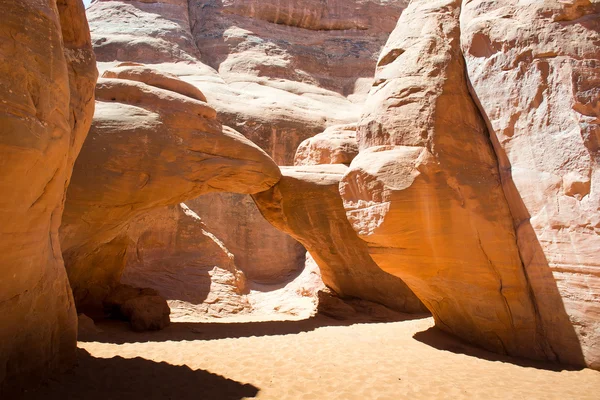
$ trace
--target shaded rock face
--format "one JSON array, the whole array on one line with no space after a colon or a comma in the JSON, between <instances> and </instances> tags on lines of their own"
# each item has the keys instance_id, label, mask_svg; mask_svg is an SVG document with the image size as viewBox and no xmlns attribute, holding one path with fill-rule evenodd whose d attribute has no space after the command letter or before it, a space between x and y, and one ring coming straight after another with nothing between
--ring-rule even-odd
<instances>
[{"instance_id":1,"label":"shaded rock face","mask_svg":"<svg viewBox=\"0 0 600 400\"><path fill-rule=\"evenodd\" d=\"M330 127L323 132L301 143L296 152L294 161L294 165L344 164L349 165L358 153L358 145L356 139L356 124L350 124L346 125L337 125Z\"/></svg>"},{"instance_id":2,"label":"shaded rock face","mask_svg":"<svg viewBox=\"0 0 600 400\"><path fill-rule=\"evenodd\" d=\"M161 330L170 324L170 309L165 299L159 295L157 291L147 288L141 289L126 285L119 285L112 289L108 296L103 301L103 306L113 318L120 318L129 321L131 328L136 331Z\"/></svg>"},{"instance_id":3,"label":"shaded rock face","mask_svg":"<svg viewBox=\"0 0 600 400\"><path fill-rule=\"evenodd\" d=\"M150 210L216 191L229 191L241 193L253 193L267 189L278 181L280 173L273 161L261 150L234 130L222 126L216 119L216 111L203 102L181 94L133 80L101 78L96 89L96 112L89 136L76 163L71 184L69 188L61 232L61 241L65 264L78 307L97 306L119 279L123 269L129 240L125 232L128 223L134 218Z\"/></svg>"},{"instance_id":4,"label":"shaded rock face","mask_svg":"<svg viewBox=\"0 0 600 400\"><path fill-rule=\"evenodd\" d=\"M357 233L368 245L371 256L382 269L403 279L432 313L439 328L492 351L542 359L556 357L546 340L517 247L510 211L501 186L497 163L484 121L469 94L460 46L460 1L413 1L400 18L380 57L374 83L357 129L357 138L361 152L353 161L341 182L340 189L348 219Z\"/></svg>"},{"instance_id":5,"label":"shaded rock face","mask_svg":"<svg viewBox=\"0 0 600 400\"><path fill-rule=\"evenodd\" d=\"M274 284L287 281L304 268L306 250L301 244L291 237L275 228L264 219L250 196L232 193L211 193L185 202L203 221L207 230L217 237L235 257L235 264L245 275L249 280L263 284Z\"/></svg>"},{"instance_id":6,"label":"shaded rock face","mask_svg":"<svg viewBox=\"0 0 600 400\"><path fill-rule=\"evenodd\" d=\"M250 304L244 296L247 292L246 277L242 271L237 268L235 259L219 238L210 232L199 216L186 205L182 204L157 209L140 216L130 223L127 232L130 243L127 253L127 264L120 282L138 287L149 287L157 290L160 295L167 299L174 317L180 319L188 314L202 315L216 317L245 313L250 310Z\"/></svg>"},{"instance_id":7,"label":"shaded rock face","mask_svg":"<svg viewBox=\"0 0 600 400\"><path fill-rule=\"evenodd\" d=\"M290 167L282 168L283 177L280 182L268 191L252 195L263 216L277 228L289 234L302 243L311 254L321 271L323 282L341 296L359 298L382 304L395 310L409 312L424 312L422 304L402 280L379 269L370 256L367 245L359 239L345 216L345 211L338 190L339 183L347 167L343 165L320 165L316 166Z\"/></svg>"},{"instance_id":8,"label":"shaded rock face","mask_svg":"<svg viewBox=\"0 0 600 400\"><path fill-rule=\"evenodd\" d=\"M37 1L25 0L7 0L0 2L0 120L0 212L1 219L0 230L0 389L34 384L56 370L70 365L75 360L77 320L73 300L63 265L58 235L66 187L70 178L73 164L87 133L94 109L93 94L97 72L83 5L80 0Z\"/></svg>"},{"instance_id":9,"label":"shaded rock face","mask_svg":"<svg viewBox=\"0 0 600 400\"><path fill-rule=\"evenodd\" d=\"M503 187L512 213L520 253L538 304L541 319L554 351L561 361L579 364L581 347L586 364L600 370L600 256L600 177L599 158L600 126L600 1L531 2L501 1L492 2L472 1L465 4L461 17L461 41L473 92L487 121L493 143L498 156ZM578 336L573 335L571 324Z\"/></svg>"}]
</instances>

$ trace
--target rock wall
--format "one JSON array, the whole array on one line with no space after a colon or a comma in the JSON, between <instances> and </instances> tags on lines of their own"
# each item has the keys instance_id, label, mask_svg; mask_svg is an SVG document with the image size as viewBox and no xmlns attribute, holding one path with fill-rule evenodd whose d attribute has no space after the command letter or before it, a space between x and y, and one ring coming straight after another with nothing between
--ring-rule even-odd
<instances>
[{"instance_id":1,"label":"rock wall","mask_svg":"<svg viewBox=\"0 0 600 400\"><path fill-rule=\"evenodd\" d=\"M235 256L235 264L245 275L251 281L263 284L276 284L287 281L299 273L304 268L305 262L306 249L298 242L288 235L276 229L264 219L250 196L231 193L211 193L185 202L185 204L200 217L205 225L206 229L222 241L230 252Z\"/></svg>"},{"instance_id":2,"label":"rock wall","mask_svg":"<svg viewBox=\"0 0 600 400\"><path fill-rule=\"evenodd\" d=\"M349 220L360 237L367 242L372 257L382 269L403 279L432 313L439 328L492 351L533 358L555 358L538 323L535 303L530 294L530 287L519 256L510 211L501 186L497 163L484 121L470 95L465 77L465 65L461 54L459 20L462 1L450 0L432 2L414 0L401 16L380 57L374 83L358 126L357 135L360 151L342 180L340 190Z\"/></svg>"},{"instance_id":3,"label":"rock wall","mask_svg":"<svg viewBox=\"0 0 600 400\"><path fill-rule=\"evenodd\" d=\"M503 186L512 213L520 253L536 299L544 329L558 358L564 362L580 364L582 348L586 364L596 369L600 368L600 273L600 163L600 1L532 2L502 1L491 2L472 1L465 4L461 17L461 40L473 93L487 122L493 144L498 156Z\"/></svg>"},{"instance_id":4,"label":"rock wall","mask_svg":"<svg viewBox=\"0 0 600 400\"><path fill-rule=\"evenodd\" d=\"M83 5L80 0L37 1L27 0L5 0L0 3L0 101L0 191L2 195L0 201L0 324L0 389L34 384L51 373L71 365L75 360L77 317L60 250L58 231L63 210L66 186L70 178L73 164L89 128L94 108L93 95L97 72Z\"/></svg>"},{"instance_id":5,"label":"rock wall","mask_svg":"<svg viewBox=\"0 0 600 400\"><path fill-rule=\"evenodd\" d=\"M209 232L201 218L183 203L178 205L171 206L154 210L139 217L130 223L127 232L130 243L127 253L127 265L120 282L138 287L148 287L157 290L169 303L173 317L179 320L188 316L198 316L223 317L248 312L251 306L244 295L248 292L245 274L237 268L235 256L231 254L218 237Z\"/></svg>"}]
</instances>

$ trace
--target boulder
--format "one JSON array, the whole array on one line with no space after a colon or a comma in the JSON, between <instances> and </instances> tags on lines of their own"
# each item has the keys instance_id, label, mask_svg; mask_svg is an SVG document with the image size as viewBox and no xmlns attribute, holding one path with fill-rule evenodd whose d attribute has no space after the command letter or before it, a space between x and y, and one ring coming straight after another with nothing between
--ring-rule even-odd
<instances>
[{"instance_id":1,"label":"boulder","mask_svg":"<svg viewBox=\"0 0 600 400\"><path fill-rule=\"evenodd\" d=\"M64 204L65 188L69 181L74 161L89 129L94 108L93 95L97 72L83 5L79 0L36 1L28 0L7 0L0 2L0 125L0 219L0 390L34 385L54 372L70 366L75 361L77 318L61 255L58 232Z\"/></svg>"},{"instance_id":2,"label":"boulder","mask_svg":"<svg viewBox=\"0 0 600 400\"><path fill-rule=\"evenodd\" d=\"M460 0L429 1L414 0L403 13L379 58L374 84L366 103L357 131L360 153L353 161L340 184L340 191L349 221L361 239L367 243L372 257L379 267L403 280L431 311L438 327L465 340L495 352L538 359L556 359L539 323L535 300L517 248L511 213L501 186L496 157L489 140L486 125L470 95L465 77L465 67L460 48Z\"/></svg>"},{"instance_id":3,"label":"boulder","mask_svg":"<svg viewBox=\"0 0 600 400\"><path fill-rule=\"evenodd\" d=\"M347 168L343 165L318 165L320 166L282 167L283 176L279 183L267 191L252 196L264 217L277 228L287 233L302 243L311 254L321 271L323 282L342 297L355 297L382 304L395 310L407 312L422 312L424 309L422 304L402 280L379 269L370 256L366 243L359 239L346 217L344 208L338 189L340 181Z\"/></svg>"},{"instance_id":4,"label":"boulder","mask_svg":"<svg viewBox=\"0 0 600 400\"><path fill-rule=\"evenodd\" d=\"M103 305L108 314L114 318L124 319L129 321L131 328L136 331L161 330L170 324L170 309L165 299L159 295L157 291L149 288L140 289L127 285L118 285L112 289L108 295L103 301Z\"/></svg>"},{"instance_id":5,"label":"boulder","mask_svg":"<svg viewBox=\"0 0 600 400\"><path fill-rule=\"evenodd\" d=\"M124 267L129 240L126 233L128 222L148 211L180 202L209 192L228 191L249 194L266 190L279 180L280 172L271 159L255 145L233 130L220 124L216 119L216 112L204 102L181 94L133 80L101 78L96 89L97 108L91 130L75 166L73 177L68 193L61 231L61 242L65 264L78 307L97 307L113 286L118 283Z\"/></svg>"},{"instance_id":6,"label":"boulder","mask_svg":"<svg viewBox=\"0 0 600 400\"><path fill-rule=\"evenodd\" d=\"M586 0L551 2L477 1L466 2L461 15L461 42L473 94L487 123L491 139L497 154L503 188L512 214L518 246L536 300L541 322L555 354L562 362L589 366L600 369L600 237L600 167L600 2Z\"/></svg>"},{"instance_id":7,"label":"boulder","mask_svg":"<svg viewBox=\"0 0 600 400\"><path fill-rule=\"evenodd\" d=\"M335 125L328 128L323 132L302 142L295 153L294 165L344 164L349 165L358 153L358 145L356 139L356 124L350 124L346 125Z\"/></svg>"}]
</instances>

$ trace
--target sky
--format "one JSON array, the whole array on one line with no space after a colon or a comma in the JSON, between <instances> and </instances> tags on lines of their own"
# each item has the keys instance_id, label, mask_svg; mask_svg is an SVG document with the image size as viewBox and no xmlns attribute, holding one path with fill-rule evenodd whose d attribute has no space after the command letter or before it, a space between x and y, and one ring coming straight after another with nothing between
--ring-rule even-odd
<instances>
[{"instance_id":1,"label":"sky","mask_svg":"<svg viewBox=\"0 0 600 400\"><path fill-rule=\"evenodd\" d=\"M83 0L84 6L87 8L88 7L92 0Z\"/></svg>"}]
</instances>

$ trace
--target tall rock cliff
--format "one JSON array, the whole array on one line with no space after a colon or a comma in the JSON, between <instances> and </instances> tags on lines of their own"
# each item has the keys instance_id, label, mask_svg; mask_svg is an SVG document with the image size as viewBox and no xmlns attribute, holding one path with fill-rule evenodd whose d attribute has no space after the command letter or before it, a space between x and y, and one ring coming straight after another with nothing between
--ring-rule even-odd
<instances>
[{"instance_id":1,"label":"tall rock cliff","mask_svg":"<svg viewBox=\"0 0 600 400\"><path fill-rule=\"evenodd\" d=\"M0 119L0 228L0 360L0 387L29 385L72 363L75 357L77 321L72 295L64 268L58 235L66 192L73 165L88 131L94 110L93 95L97 72L87 23L82 2L78 0L5 0L0 2Z\"/></svg>"},{"instance_id":2,"label":"tall rock cliff","mask_svg":"<svg viewBox=\"0 0 600 400\"><path fill-rule=\"evenodd\" d=\"M580 363L579 346L588 366L600 368L600 175L600 2L585 0L553 2L483 1L466 1L461 16L461 40L473 94L487 123L491 139L498 156L503 187L513 218L519 250L537 302L542 325L559 359L564 362Z\"/></svg>"}]
</instances>

